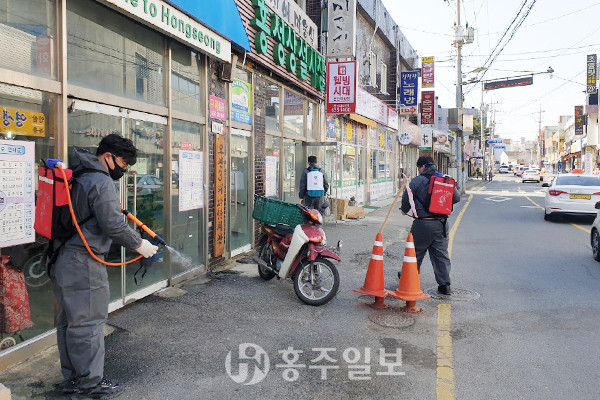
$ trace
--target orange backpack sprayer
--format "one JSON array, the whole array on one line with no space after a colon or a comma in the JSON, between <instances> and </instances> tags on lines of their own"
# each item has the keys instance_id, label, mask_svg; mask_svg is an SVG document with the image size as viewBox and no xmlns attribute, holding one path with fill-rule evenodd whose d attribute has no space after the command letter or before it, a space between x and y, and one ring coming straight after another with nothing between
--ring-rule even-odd
<instances>
[{"instance_id":1,"label":"orange backpack sprayer","mask_svg":"<svg viewBox=\"0 0 600 400\"><path fill-rule=\"evenodd\" d=\"M144 258L141 255L122 263L115 263L104 261L94 254L82 232L81 227L91 216L78 222L72 204L70 192L72 185L72 180L75 175L71 169L67 169L62 161L57 159L48 159L39 167L38 196L36 204L36 216L34 226L36 232L51 240L60 240L64 243L74 235L73 226L79 235L87 251L94 260L108 266L120 266L130 264ZM159 244L166 245L166 241L126 210L121 211L125 215L143 230ZM54 257L50 264L56 261Z\"/></svg>"}]
</instances>

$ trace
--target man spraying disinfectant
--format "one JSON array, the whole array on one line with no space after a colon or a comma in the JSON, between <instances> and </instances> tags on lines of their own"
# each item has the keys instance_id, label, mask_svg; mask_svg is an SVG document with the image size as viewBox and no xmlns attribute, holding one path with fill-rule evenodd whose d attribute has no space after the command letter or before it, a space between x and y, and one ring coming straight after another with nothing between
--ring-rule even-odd
<instances>
[{"instance_id":1,"label":"man spraying disinfectant","mask_svg":"<svg viewBox=\"0 0 600 400\"><path fill-rule=\"evenodd\" d=\"M137 150L131 141L116 134L111 134L101 139L95 155L83 149L75 148L74 153L80 164L72 172L76 178L67 194L71 214L80 222L75 225L79 234L75 234L56 247L55 262L49 272L57 305L57 341L64 382L57 385L57 391L64 393L73 393L72 399L95 399L114 398L122 392L122 386L104 378L104 361L105 353L103 332L108 313L109 295L108 276L102 255L107 253L113 242L131 250L136 250L143 257L149 258L156 254L158 247L143 238L124 221L116 188L114 182L123 176L129 166L134 165L137 159ZM40 185L49 183L49 178L40 174ZM36 207L36 217L47 212ZM40 232L44 227L36 227L36 231ZM66 171L60 166L60 174ZM38 195L38 203L42 202Z\"/></svg>"}]
</instances>

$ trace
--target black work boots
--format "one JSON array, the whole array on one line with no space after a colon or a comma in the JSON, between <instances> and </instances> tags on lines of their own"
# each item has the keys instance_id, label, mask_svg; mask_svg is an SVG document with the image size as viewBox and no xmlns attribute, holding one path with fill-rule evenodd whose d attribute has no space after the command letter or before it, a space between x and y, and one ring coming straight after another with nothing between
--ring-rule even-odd
<instances>
[{"instance_id":1,"label":"black work boots","mask_svg":"<svg viewBox=\"0 0 600 400\"><path fill-rule=\"evenodd\" d=\"M123 391L123 387L119 384L114 384L109 379L103 378L101 382L93 388L87 389L79 389L77 393L71 396L71 400L101 399L101 400L114 398L120 395Z\"/></svg>"}]
</instances>

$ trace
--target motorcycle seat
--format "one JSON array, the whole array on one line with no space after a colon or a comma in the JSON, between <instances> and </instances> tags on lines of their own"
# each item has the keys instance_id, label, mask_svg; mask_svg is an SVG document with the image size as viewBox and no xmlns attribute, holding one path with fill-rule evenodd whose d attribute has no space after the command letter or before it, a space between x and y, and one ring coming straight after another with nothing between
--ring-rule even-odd
<instances>
[{"instance_id":1,"label":"motorcycle seat","mask_svg":"<svg viewBox=\"0 0 600 400\"><path fill-rule=\"evenodd\" d=\"M293 234L294 230L294 228L284 224L277 224L275 227L275 233L281 236L286 236L289 234Z\"/></svg>"}]
</instances>

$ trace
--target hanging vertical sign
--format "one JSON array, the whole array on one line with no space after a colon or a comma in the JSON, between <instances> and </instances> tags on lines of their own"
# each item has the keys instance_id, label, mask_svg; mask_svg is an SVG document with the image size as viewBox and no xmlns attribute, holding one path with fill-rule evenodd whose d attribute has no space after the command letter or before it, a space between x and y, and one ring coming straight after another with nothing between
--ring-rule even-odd
<instances>
[{"instance_id":1,"label":"hanging vertical sign","mask_svg":"<svg viewBox=\"0 0 600 400\"><path fill-rule=\"evenodd\" d=\"M418 82L418 71L411 71L407 72L401 72L401 91L400 102L403 107L417 106Z\"/></svg>"},{"instance_id":2,"label":"hanging vertical sign","mask_svg":"<svg viewBox=\"0 0 600 400\"><path fill-rule=\"evenodd\" d=\"M423 130L422 128L421 140L419 146L419 150L432 150L433 138L433 130L430 128L424 128Z\"/></svg>"},{"instance_id":3,"label":"hanging vertical sign","mask_svg":"<svg viewBox=\"0 0 600 400\"><path fill-rule=\"evenodd\" d=\"M356 76L357 72L356 65L356 61L349 61L347 62L332 62L328 63L327 84L327 112L337 114L346 114L355 112L356 104Z\"/></svg>"},{"instance_id":4,"label":"hanging vertical sign","mask_svg":"<svg viewBox=\"0 0 600 400\"><path fill-rule=\"evenodd\" d=\"M34 226L35 188L34 178L35 166L35 143L31 141L8 141L0 140L0 248L34 242L35 238Z\"/></svg>"},{"instance_id":5,"label":"hanging vertical sign","mask_svg":"<svg viewBox=\"0 0 600 400\"><path fill-rule=\"evenodd\" d=\"M583 117L584 119L583 112L583 106L575 106L574 110L575 120L574 126L575 128L575 135L583 135Z\"/></svg>"},{"instance_id":6,"label":"hanging vertical sign","mask_svg":"<svg viewBox=\"0 0 600 400\"><path fill-rule=\"evenodd\" d=\"M328 25L329 29L327 43L327 57L355 57L356 41L356 0L329 0L328 5Z\"/></svg>"},{"instance_id":7,"label":"hanging vertical sign","mask_svg":"<svg viewBox=\"0 0 600 400\"><path fill-rule=\"evenodd\" d=\"M422 88L434 87L434 57L423 57L422 60L422 72L421 70L422 78Z\"/></svg>"},{"instance_id":8,"label":"hanging vertical sign","mask_svg":"<svg viewBox=\"0 0 600 400\"><path fill-rule=\"evenodd\" d=\"M225 195L226 187L225 164L226 160L225 147L225 139L224 135L214 135L214 142L214 211L213 234L213 256L216 257L223 255L225 247Z\"/></svg>"},{"instance_id":9,"label":"hanging vertical sign","mask_svg":"<svg viewBox=\"0 0 600 400\"><path fill-rule=\"evenodd\" d=\"M434 124L434 102L435 98L434 91L421 91L421 124L423 125Z\"/></svg>"},{"instance_id":10,"label":"hanging vertical sign","mask_svg":"<svg viewBox=\"0 0 600 400\"><path fill-rule=\"evenodd\" d=\"M597 93L597 82L596 84L597 76L597 54L587 55L587 94L593 94Z\"/></svg>"}]
</instances>

